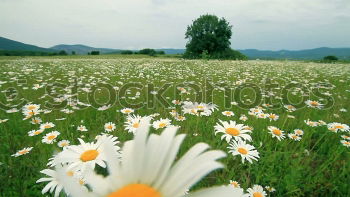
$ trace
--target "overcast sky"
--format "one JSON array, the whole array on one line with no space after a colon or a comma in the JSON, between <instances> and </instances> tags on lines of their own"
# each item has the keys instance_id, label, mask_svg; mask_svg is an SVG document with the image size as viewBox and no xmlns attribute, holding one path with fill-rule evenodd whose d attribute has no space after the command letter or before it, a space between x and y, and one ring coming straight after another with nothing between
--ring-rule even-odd
<instances>
[{"instance_id":1,"label":"overcast sky","mask_svg":"<svg viewBox=\"0 0 350 197\"><path fill-rule=\"evenodd\" d=\"M233 26L233 35L231 41L232 47L236 49L246 49L250 48L271 50L290 49L294 50L321 47L350 47L350 0L122 0L0 0L0 36L43 47L50 47L57 44L83 44L95 47L101 47L122 49L159 48L185 48L186 41L184 35L187 26L195 19L201 15L207 13L226 18Z\"/></svg>"}]
</instances>

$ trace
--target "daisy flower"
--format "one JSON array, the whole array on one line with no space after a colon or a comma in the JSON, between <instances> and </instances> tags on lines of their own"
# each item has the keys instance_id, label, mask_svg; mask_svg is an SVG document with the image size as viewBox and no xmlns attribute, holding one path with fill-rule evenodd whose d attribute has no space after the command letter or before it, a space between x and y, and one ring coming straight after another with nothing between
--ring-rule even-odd
<instances>
[{"instance_id":1,"label":"daisy flower","mask_svg":"<svg viewBox=\"0 0 350 197\"><path fill-rule=\"evenodd\" d=\"M319 122L315 121L311 121L308 119L309 120L304 120L304 121L308 126L315 127L320 125Z\"/></svg>"},{"instance_id":2,"label":"daisy flower","mask_svg":"<svg viewBox=\"0 0 350 197\"><path fill-rule=\"evenodd\" d=\"M59 197L60 192L63 190L63 186L57 175L58 172L54 171L56 170L47 169L43 169L45 170L40 171L40 173L44 174L49 177L40 178L40 179L35 182L37 183L46 182L50 182L43 188L42 193L43 194L47 193L49 190L51 194L54 190L55 192L54 196L57 197Z\"/></svg>"},{"instance_id":3,"label":"daisy flower","mask_svg":"<svg viewBox=\"0 0 350 197\"><path fill-rule=\"evenodd\" d=\"M323 104L321 104L321 103L317 101L316 101L309 100L305 101L305 103L308 107L320 109L323 108Z\"/></svg>"},{"instance_id":4,"label":"daisy flower","mask_svg":"<svg viewBox=\"0 0 350 197\"><path fill-rule=\"evenodd\" d=\"M348 111L344 108L342 108L338 111L342 112L346 112Z\"/></svg>"},{"instance_id":5,"label":"daisy flower","mask_svg":"<svg viewBox=\"0 0 350 197\"><path fill-rule=\"evenodd\" d=\"M48 133L44 136L43 137L42 142L47 144L51 144L56 141L57 136L60 135L60 132L56 131L51 131L53 132Z\"/></svg>"},{"instance_id":6,"label":"daisy flower","mask_svg":"<svg viewBox=\"0 0 350 197\"><path fill-rule=\"evenodd\" d=\"M19 111L17 108L13 108L5 111L7 112L5 113L15 113Z\"/></svg>"},{"instance_id":7,"label":"daisy flower","mask_svg":"<svg viewBox=\"0 0 350 197\"><path fill-rule=\"evenodd\" d=\"M167 118L165 119L160 118L162 119L155 121L152 123L153 127L153 128L157 129L169 127L171 124L171 120Z\"/></svg>"},{"instance_id":8,"label":"daisy flower","mask_svg":"<svg viewBox=\"0 0 350 197\"><path fill-rule=\"evenodd\" d=\"M350 147L350 141L343 140L339 141L346 147Z\"/></svg>"},{"instance_id":9,"label":"daisy flower","mask_svg":"<svg viewBox=\"0 0 350 197\"><path fill-rule=\"evenodd\" d=\"M252 132L250 131L252 130L245 129L243 124L236 124L236 122L234 121L223 121L219 120L221 124L217 123L214 127L215 131L215 136L217 133L221 133L225 134L221 136L221 140L225 138L228 144L230 142L232 138L235 140L244 140L251 141L252 139L250 135L248 133Z\"/></svg>"},{"instance_id":10,"label":"daisy flower","mask_svg":"<svg viewBox=\"0 0 350 197\"><path fill-rule=\"evenodd\" d=\"M190 102L186 102L182 107L183 108L183 112L184 114L188 113L193 115L202 116L210 116L217 108L218 107L214 104L199 103L195 102L195 103Z\"/></svg>"},{"instance_id":11,"label":"daisy flower","mask_svg":"<svg viewBox=\"0 0 350 197\"><path fill-rule=\"evenodd\" d=\"M41 118L37 117L35 117L31 119L31 123L34 124L40 124L42 122Z\"/></svg>"},{"instance_id":12,"label":"daisy flower","mask_svg":"<svg viewBox=\"0 0 350 197\"><path fill-rule=\"evenodd\" d=\"M26 111L38 111L40 109L40 105L38 104L25 104L27 105L23 106L23 110Z\"/></svg>"},{"instance_id":13,"label":"daisy flower","mask_svg":"<svg viewBox=\"0 0 350 197\"><path fill-rule=\"evenodd\" d=\"M261 119L265 119L269 117L269 114L261 113L257 114L256 113L256 117Z\"/></svg>"},{"instance_id":14,"label":"daisy flower","mask_svg":"<svg viewBox=\"0 0 350 197\"><path fill-rule=\"evenodd\" d=\"M176 110L171 110L173 111L169 112L172 117L174 117L178 114Z\"/></svg>"},{"instance_id":15,"label":"daisy flower","mask_svg":"<svg viewBox=\"0 0 350 197\"><path fill-rule=\"evenodd\" d=\"M327 123L325 121L321 120L318 121L319 125L324 126L322 125L327 125Z\"/></svg>"},{"instance_id":16,"label":"daisy flower","mask_svg":"<svg viewBox=\"0 0 350 197\"><path fill-rule=\"evenodd\" d=\"M3 123L8 121L10 119L0 119L0 123Z\"/></svg>"},{"instance_id":17,"label":"daisy flower","mask_svg":"<svg viewBox=\"0 0 350 197\"><path fill-rule=\"evenodd\" d=\"M109 174L105 177L98 175L92 170L86 178L86 184L90 185L91 190L87 191L82 189L74 180L65 173L61 173L60 177L64 179L63 183L65 190L73 197L95 197L99 196L120 197L185 197L189 196L194 197L207 197L218 196L222 197L243 196L243 190L238 188L232 188L231 186L217 187L202 190L186 195L186 191L208 173L224 166L216 161L226 155L221 151L206 151L209 146L204 143L199 143L195 145L181 158L175 160L185 135L184 134L176 135L177 127L166 128L160 135L152 134L149 137L149 127L144 125L149 125L149 120L144 120L135 135L134 139L125 143L122 150L123 156L120 161L116 158L115 153L111 153L110 150L112 145L108 142L103 145L106 152ZM189 167L196 166L196 171Z\"/></svg>"},{"instance_id":18,"label":"daisy flower","mask_svg":"<svg viewBox=\"0 0 350 197\"><path fill-rule=\"evenodd\" d=\"M329 123L327 126L330 131L336 132L341 131L346 132L344 131L349 131L349 129L350 129L348 125L340 123L334 122L333 123Z\"/></svg>"},{"instance_id":19,"label":"daisy flower","mask_svg":"<svg viewBox=\"0 0 350 197\"><path fill-rule=\"evenodd\" d=\"M262 186L258 185L254 185L252 188L248 188L247 191L249 193L249 197L265 197L267 195Z\"/></svg>"},{"instance_id":20,"label":"daisy flower","mask_svg":"<svg viewBox=\"0 0 350 197\"><path fill-rule=\"evenodd\" d=\"M87 189L82 183L78 172L71 171L67 170L67 166L60 166L56 167L56 170L49 169L45 169L39 172L47 176L36 181L36 183L48 182L46 186L45 186L42 191L42 195L48 192L53 193L55 190L54 197L59 197L60 192L63 191L63 181L61 177L59 175L62 173L69 177L72 177L75 183L77 183L82 190L87 191Z\"/></svg>"},{"instance_id":21,"label":"daisy flower","mask_svg":"<svg viewBox=\"0 0 350 197\"><path fill-rule=\"evenodd\" d=\"M119 111L124 114L129 114L134 112L134 110L130 108L125 108Z\"/></svg>"},{"instance_id":22,"label":"daisy flower","mask_svg":"<svg viewBox=\"0 0 350 197\"><path fill-rule=\"evenodd\" d=\"M56 125L51 122L47 122L45 123L44 123L40 125L40 129L44 130L47 129L48 129L52 128Z\"/></svg>"},{"instance_id":23,"label":"daisy flower","mask_svg":"<svg viewBox=\"0 0 350 197\"><path fill-rule=\"evenodd\" d=\"M270 121L274 120L274 121L278 120L279 116L275 114L271 113L272 114L268 114L268 119L269 117Z\"/></svg>"},{"instance_id":24,"label":"daisy flower","mask_svg":"<svg viewBox=\"0 0 350 197\"><path fill-rule=\"evenodd\" d=\"M39 111L32 111L26 110L22 112L25 117L24 120L28 119L34 116L39 114Z\"/></svg>"},{"instance_id":25,"label":"daisy flower","mask_svg":"<svg viewBox=\"0 0 350 197\"><path fill-rule=\"evenodd\" d=\"M14 154L13 154L10 156L18 157L29 153L33 148L34 147L28 147L24 148L18 151Z\"/></svg>"},{"instance_id":26,"label":"daisy flower","mask_svg":"<svg viewBox=\"0 0 350 197\"><path fill-rule=\"evenodd\" d=\"M96 164L102 167L102 168L106 168L106 162L105 164L106 158L103 149L103 143L107 143L105 142L112 139L110 138L101 136L96 143L90 142L92 143L85 143L82 139L78 138L80 145L74 145L68 146L54 158L54 165L63 164L68 164L67 169L70 170L72 169L81 171L84 175L84 173L94 169Z\"/></svg>"},{"instance_id":27,"label":"daisy flower","mask_svg":"<svg viewBox=\"0 0 350 197\"><path fill-rule=\"evenodd\" d=\"M98 108L97 110L100 111L104 111L112 107L111 106L109 103L109 105L105 105Z\"/></svg>"},{"instance_id":28,"label":"daisy flower","mask_svg":"<svg viewBox=\"0 0 350 197\"><path fill-rule=\"evenodd\" d=\"M38 130L32 130L28 132L28 135L31 136L35 136L40 134L45 130L40 129Z\"/></svg>"},{"instance_id":29,"label":"daisy flower","mask_svg":"<svg viewBox=\"0 0 350 197\"><path fill-rule=\"evenodd\" d=\"M105 122L104 128L106 132L111 132L115 130L116 129L116 125L114 123L110 122L106 123Z\"/></svg>"},{"instance_id":30,"label":"daisy flower","mask_svg":"<svg viewBox=\"0 0 350 197\"><path fill-rule=\"evenodd\" d=\"M232 153L233 156L240 155L242 159L242 163L246 162L244 161L246 160L251 163L253 162L253 160L257 161L259 157L259 153L255 148L254 146L245 143L247 142L240 140L238 141L232 141L229 146L228 149L230 149L229 153Z\"/></svg>"},{"instance_id":31,"label":"daisy flower","mask_svg":"<svg viewBox=\"0 0 350 197\"><path fill-rule=\"evenodd\" d=\"M276 191L276 189L272 187L269 186L265 186L265 189L269 192L271 193Z\"/></svg>"},{"instance_id":32,"label":"daisy flower","mask_svg":"<svg viewBox=\"0 0 350 197\"><path fill-rule=\"evenodd\" d=\"M304 133L304 131L300 129L296 129L294 130L294 134L295 134L299 136L303 135Z\"/></svg>"},{"instance_id":33,"label":"daisy flower","mask_svg":"<svg viewBox=\"0 0 350 197\"><path fill-rule=\"evenodd\" d=\"M86 126L81 125L77 127L77 130L80 131L84 132L88 131L86 127Z\"/></svg>"},{"instance_id":34,"label":"daisy flower","mask_svg":"<svg viewBox=\"0 0 350 197\"><path fill-rule=\"evenodd\" d=\"M70 141L68 140L62 140L58 142L57 145L62 148L66 147L70 145Z\"/></svg>"},{"instance_id":35,"label":"daisy flower","mask_svg":"<svg viewBox=\"0 0 350 197\"><path fill-rule=\"evenodd\" d=\"M139 127L140 125L140 123L143 117L142 117L138 115L129 115L127 118L127 120L124 125L126 130L130 133L135 133Z\"/></svg>"},{"instance_id":36,"label":"daisy flower","mask_svg":"<svg viewBox=\"0 0 350 197\"><path fill-rule=\"evenodd\" d=\"M292 112L296 111L296 108L292 105L284 105L284 106L287 110L288 112Z\"/></svg>"},{"instance_id":37,"label":"daisy flower","mask_svg":"<svg viewBox=\"0 0 350 197\"><path fill-rule=\"evenodd\" d=\"M288 137L293 140L296 141L300 141L301 139L302 138L298 135L293 133L289 133L291 134L288 134Z\"/></svg>"},{"instance_id":38,"label":"daisy flower","mask_svg":"<svg viewBox=\"0 0 350 197\"><path fill-rule=\"evenodd\" d=\"M239 119L239 120L243 121L247 121L248 119L246 115L241 115Z\"/></svg>"},{"instance_id":39,"label":"daisy flower","mask_svg":"<svg viewBox=\"0 0 350 197\"><path fill-rule=\"evenodd\" d=\"M179 100L174 100L171 102L175 105L181 105L183 103Z\"/></svg>"},{"instance_id":40,"label":"daisy flower","mask_svg":"<svg viewBox=\"0 0 350 197\"><path fill-rule=\"evenodd\" d=\"M231 111L223 111L222 114L228 117L234 116L234 113Z\"/></svg>"},{"instance_id":41,"label":"daisy flower","mask_svg":"<svg viewBox=\"0 0 350 197\"><path fill-rule=\"evenodd\" d=\"M240 188L240 184L236 181L230 180L230 185L234 187L235 188Z\"/></svg>"},{"instance_id":42,"label":"daisy flower","mask_svg":"<svg viewBox=\"0 0 350 197\"><path fill-rule=\"evenodd\" d=\"M186 117L180 115L176 115L178 116L175 116L175 120L179 121L183 121L186 120Z\"/></svg>"},{"instance_id":43,"label":"daisy flower","mask_svg":"<svg viewBox=\"0 0 350 197\"><path fill-rule=\"evenodd\" d=\"M345 135L341 135L341 139L342 138L346 140L350 140L350 136Z\"/></svg>"},{"instance_id":44,"label":"daisy flower","mask_svg":"<svg viewBox=\"0 0 350 197\"><path fill-rule=\"evenodd\" d=\"M276 127L272 126L268 126L268 130L270 131L269 133L271 134L273 138L276 138L280 141L285 138L284 131L283 131Z\"/></svg>"}]
</instances>

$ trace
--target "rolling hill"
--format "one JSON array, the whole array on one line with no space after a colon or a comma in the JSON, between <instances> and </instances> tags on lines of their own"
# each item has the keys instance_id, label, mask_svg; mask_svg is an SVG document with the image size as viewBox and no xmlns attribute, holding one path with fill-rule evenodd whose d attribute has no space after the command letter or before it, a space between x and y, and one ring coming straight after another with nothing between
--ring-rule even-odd
<instances>
[{"instance_id":1,"label":"rolling hill","mask_svg":"<svg viewBox=\"0 0 350 197\"><path fill-rule=\"evenodd\" d=\"M323 47L321 48L310 49L304 50L295 50L297 51L287 50L274 51L262 50L251 49L239 50L239 51L250 58L251 59L281 59L302 60L316 60L321 59L326 56L331 55L337 56L339 59L348 60L350 59L350 48L331 48Z\"/></svg>"},{"instance_id":2,"label":"rolling hill","mask_svg":"<svg viewBox=\"0 0 350 197\"><path fill-rule=\"evenodd\" d=\"M101 54L114 53L118 53L122 50L117 49L101 48L96 48L84 45L76 44L78 45L73 45L59 44L61 45L57 45L50 48L51 49L60 51L61 50L65 50L66 52L70 54L74 51L78 54L84 55L88 53L88 52L95 51L100 51Z\"/></svg>"},{"instance_id":3,"label":"rolling hill","mask_svg":"<svg viewBox=\"0 0 350 197\"><path fill-rule=\"evenodd\" d=\"M55 52L55 50L51 49L44 48L33 45L27 44L9 39L2 37L0 37L0 50L13 51L32 51L49 52Z\"/></svg>"},{"instance_id":4,"label":"rolling hill","mask_svg":"<svg viewBox=\"0 0 350 197\"><path fill-rule=\"evenodd\" d=\"M317 60L321 59L325 56L332 55L336 56L340 59L345 60L350 60L350 48L332 48L323 47L319 48L302 50L283 50L275 51L267 50L247 49L237 50L250 58L248 59L278 59L301 60ZM9 39L0 36L0 51L4 52L9 51L16 51L39 52L44 52L49 53L58 52L63 50L70 54L74 51L78 54L84 55L92 51L100 51L101 54L113 54L120 53L123 49L97 48L79 44L73 45L62 44L54 46L50 48L44 48L33 45L27 44ZM185 52L185 49L179 49L165 48L163 49L154 49L158 51L162 50L167 54L181 54Z\"/></svg>"}]
</instances>

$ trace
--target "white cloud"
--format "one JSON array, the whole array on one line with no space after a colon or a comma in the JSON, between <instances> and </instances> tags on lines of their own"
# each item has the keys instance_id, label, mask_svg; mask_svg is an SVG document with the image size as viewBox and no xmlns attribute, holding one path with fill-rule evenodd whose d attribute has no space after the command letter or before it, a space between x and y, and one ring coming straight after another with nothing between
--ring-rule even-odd
<instances>
[{"instance_id":1,"label":"white cloud","mask_svg":"<svg viewBox=\"0 0 350 197\"><path fill-rule=\"evenodd\" d=\"M124 48L139 48L146 47L159 48L163 47L184 48L186 41L183 36L187 26L200 15L208 13L224 17L234 26L233 30L232 47L237 48L280 49L293 49L310 48L323 46L338 47L350 46L349 36L350 30L348 23L350 19L350 1L346 0L260 0L195 0L191 1L183 0L90 0L0 0L0 36L46 47L61 43L72 44L79 43L99 47Z\"/></svg>"}]
</instances>

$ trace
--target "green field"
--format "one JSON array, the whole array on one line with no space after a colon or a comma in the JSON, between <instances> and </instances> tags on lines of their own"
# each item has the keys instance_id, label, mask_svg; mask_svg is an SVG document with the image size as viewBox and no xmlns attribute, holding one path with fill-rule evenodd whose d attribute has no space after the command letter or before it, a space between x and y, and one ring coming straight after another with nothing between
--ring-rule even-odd
<instances>
[{"instance_id":1,"label":"green field","mask_svg":"<svg viewBox=\"0 0 350 197\"><path fill-rule=\"evenodd\" d=\"M103 132L105 123L110 122L116 123L116 129L110 133L118 138L121 143L133 138L133 134L126 131L124 126L127 116L119 111L127 107L135 110L134 114L145 116L160 113L153 119L169 118L172 125L180 126L179 132L187 135L180 151L180 155L198 142L204 142L210 145L212 149L218 149L227 153L227 157L220 160L226 167L211 173L190 190L216 185L229 184L231 179L237 181L243 189L247 189L255 184L273 187L277 191L267 194L271 196L350 196L350 149L341 143L342 136L349 136L349 131L331 131L328 127L334 122L350 125L350 64L331 64L291 61L220 61L186 60L171 58L152 58L144 56L105 56L96 57L86 56L66 57L0 58L0 99L1 103L0 122L0 196L8 197L17 196L40 196L45 183L34 183L40 178L45 176L39 172L47 167L46 164L53 154L62 150L56 143L62 140L69 140L71 144L78 144L79 137L90 143ZM220 122L232 120L253 128L250 134L252 141L248 143L254 146L261 157L252 163L241 161L241 156L230 154L226 140L221 140L222 133L215 134L214 126ZM56 126L36 136L28 136L28 132L39 128L39 124L31 124L31 118L23 121L22 106L27 103L38 104L43 111L34 116L42 119L42 123L51 122ZM184 114L181 105L173 105L172 100L213 103L218 107L209 116ZM52 131L57 131L61 133L53 144L42 143L43 136ZM272 113L280 116L276 121L250 114L251 109L261 107L261 116ZM268 126L275 126L284 131L285 138L280 141L269 133ZM300 141L291 140L287 134L292 133L294 129L300 129L304 131ZM306 100L313 100L325 105L320 109L305 106ZM10 156L25 147L34 147L29 153L18 157ZM172 110L185 117L185 121L177 121L171 114ZM289 113L283 105L290 104L296 107L295 111ZM304 122L308 120L318 122L318 126L312 127ZM76 130L79 125L87 126L87 133ZM235 115L230 117L223 115L222 111L232 111ZM98 110L99 107L111 104L107 110ZM151 133L160 133L161 129L152 129ZM244 115L249 119L244 121L239 118ZM15 107L19 112L9 113ZM186 89L181 94L180 88Z\"/></svg>"}]
</instances>

